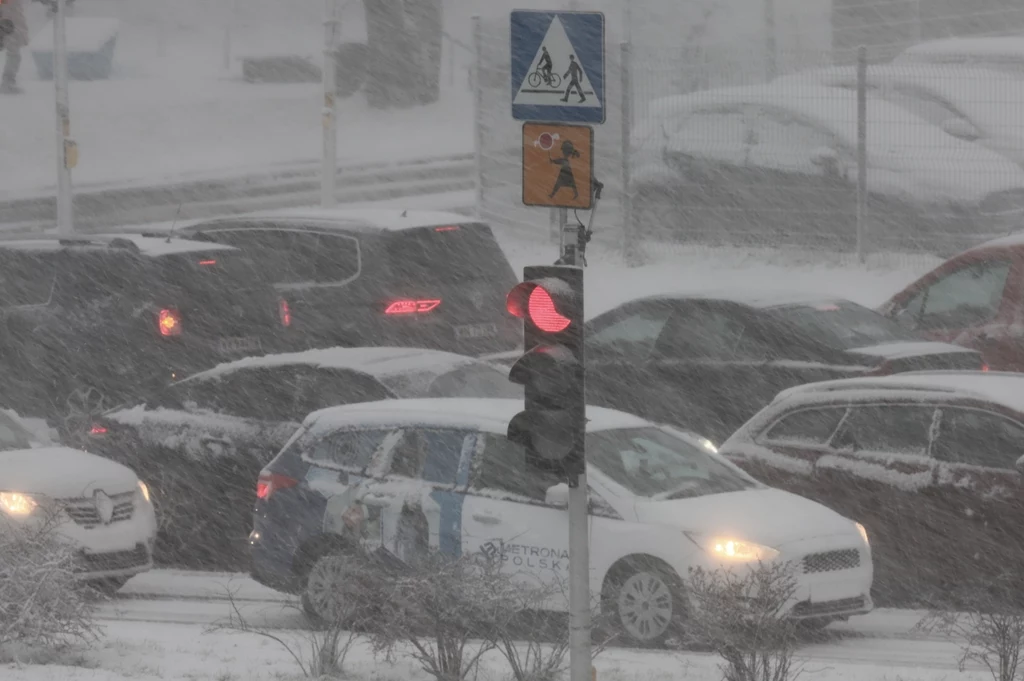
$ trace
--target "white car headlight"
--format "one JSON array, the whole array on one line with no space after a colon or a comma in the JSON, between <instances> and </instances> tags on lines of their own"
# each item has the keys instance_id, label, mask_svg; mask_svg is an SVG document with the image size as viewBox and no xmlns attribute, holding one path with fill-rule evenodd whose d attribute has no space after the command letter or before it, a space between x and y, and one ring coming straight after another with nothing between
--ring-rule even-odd
<instances>
[{"instance_id":1,"label":"white car headlight","mask_svg":"<svg viewBox=\"0 0 1024 681\"><path fill-rule=\"evenodd\" d=\"M138 488L139 492L147 503L151 502L150 492L148 487L143 481L139 480L138 483Z\"/></svg>"},{"instance_id":2,"label":"white car headlight","mask_svg":"<svg viewBox=\"0 0 1024 681\"><path fill-rule=\"evenodd\" d=\"M0 508L9 515L21 517L29 515L35 510L38 505L37 501L33 497L29 495L17 492L0 492Z\"/></svg>"},{"instance_id":3,"label":"white car headlight","mask_svg":"<svg viewBox=\"0 0 1024 681\"><path fill-rule=\"evenodd\" d=\"M866 546L870 547L870 543L868 534L866 529L860 522L855 522L856 527L858 531Z\"/></svg>"},{"instance_id":4,"label":"white car headlight","mask_svg":"<svg viewBox=\"0 0 1024 681\"><path fill-rule=\"evenodd\" d=\"M764 562L773 560L781 554L774 548L736 537L728 536L708 536L696 535L687 533L688 537L701 546L713 557L725 562L740 563L760 561Z\"/></svg>"}]
</instances>

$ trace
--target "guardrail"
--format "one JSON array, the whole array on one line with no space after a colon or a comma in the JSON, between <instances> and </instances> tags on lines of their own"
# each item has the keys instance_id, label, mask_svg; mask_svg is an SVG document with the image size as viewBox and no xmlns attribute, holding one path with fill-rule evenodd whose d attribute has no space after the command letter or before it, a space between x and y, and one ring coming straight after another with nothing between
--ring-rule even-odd
<instances>
[{"instance_id":1,"label":"guardrail","mask_svg":"<svg viewBox=\"0 0 1024 681\"><path fill-rule=\"evenodd\" d=\"M74 199L76 231L87 232L132 225L192 219L318 204L320 183L317 163L242 177L199 180L154 186L99 188L89 191L77 191ZM339 168L337 200L339 204L394 199L457 191L471 190L474 186L474 165L470 153L391 164L367 164ZM53 228L56 223L55 196L38 196L0 201L0 232L31 232Z\"/></svg>"}]
</instances>

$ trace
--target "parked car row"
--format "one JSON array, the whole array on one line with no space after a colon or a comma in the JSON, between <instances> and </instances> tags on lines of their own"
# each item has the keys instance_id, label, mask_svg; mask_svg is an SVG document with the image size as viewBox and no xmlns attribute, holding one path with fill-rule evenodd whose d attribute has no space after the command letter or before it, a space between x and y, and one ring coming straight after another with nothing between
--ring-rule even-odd
<instances>
[{"instance_id":1,"label":"parked car row","mask_svg":"<svg viewBox=\"0 0 1024 681\"><path fill-rule=\"evenodd\" d=\"M857 236L858 136L857 68L837 67L794 73L760 85L722 88L654 99L632 132L633 174L641 200L637 201L640 229L675 239L736 244L750 242L851 248ZM868 67L865 120L867 211L870 237L875 247L921 250L948 255L1019 226L1024 215L1024 137L1017 122L1024 111L1024 79L1018 74L972 65L921 63L908 59Z\"/></svg>"}]
</instances>

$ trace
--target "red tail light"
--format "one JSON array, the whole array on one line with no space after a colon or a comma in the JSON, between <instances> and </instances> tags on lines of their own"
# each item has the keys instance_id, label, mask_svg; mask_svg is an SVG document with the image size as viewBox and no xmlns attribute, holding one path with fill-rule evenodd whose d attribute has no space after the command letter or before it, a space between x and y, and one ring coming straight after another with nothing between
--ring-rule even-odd
<instances>
[{"instance_id":1,"label":"red tail light","mask_svg":"<svg viewBox=\"0 0 1024 681\"><path fill-rule=\"evenodd\" d=\"M385 314L390 315L413 314L420 314L430 312L439 306L443 302L439 299L426 299L422 300L400 300L390 303L385 310Z\"/></svg>"},{"instance_id":2,"label":"red tail light","mask_svg":"<svg viewBox=\"0 0 1024 681\"><path fill-rule=\"evenodd\" d=\"M982 373L983 372L989 372L990 370L990 366L986 363L984 363L981 368Z\"/></svg>"},{"instance_id":3,"label":"red tail light","mask_svg":"<svg viewBox=\"0 0 1024 681\"><path fill-rule=\"evenodd\" d=\"M158 316L158 326L160 334L165 337L180 336L182 329L180 313L176 309L170 308L160 309Z\"/></svg>"},{"instance_id":4,"label":"red tail light","mask_svg":"<svg viewBox=\"0 0 1024 681\"><path fill-rule=\"evenodd\" d=\"M99 424L93 424L88 433L93 436L104 435L108 433L108 429L104 426Z\"/></svg>"},{"instance_id":5,"label":"red tail light","mask_svg":"<svg viewBox=\"0 0 1024 681\"><path fill-rule=\"evenodd\" d=\"M279 315L282 326L287 327L291 327L292 319L289 303L285 299L281 299L279 303Z\"/></svg>"},{"instance_id":6,"label":"red tail light","mask_svg":"<svg viewBox=\"0 0 1024 681\"><path fill-rule=\"evenodd\" d=\"M256 492L257 498L261 500L268 500L275 491L294 487L298 484L298 480L290 477L274 473L264 472L259 475Z\"/></svg>"},{"instance_id":7,"label":"red tail light","mask_svg":"<svg viewBox=\"0 0 1024 681\"><path fill-rule=\"evenodd\" d=\"M455 225L449 225L447 226L443 226L435 227L435 232L444 232L455 231L459 229L459 226Z\"/></svg>"},{"instance_id":8,"label":"red tail light","mask_svg":"<svg viewBox=\"0 0 1024 681\"><path fill-rule=\"evenodd\" d=\"M208 259L204 260L201 260L197 262L201 266L213 266L217 264L217 261L214 259Z\"/></svg>"}]
</instances>

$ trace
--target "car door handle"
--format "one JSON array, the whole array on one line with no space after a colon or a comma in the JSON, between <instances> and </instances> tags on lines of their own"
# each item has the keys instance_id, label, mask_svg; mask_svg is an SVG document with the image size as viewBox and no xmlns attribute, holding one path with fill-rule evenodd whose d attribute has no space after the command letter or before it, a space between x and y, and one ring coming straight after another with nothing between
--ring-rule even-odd
<instances>
[{"instance_id":1,"label":"car door handle","mask_svg":"<svg viewBox=\"0 0 1024 681\"><path fill-rule=\"evenodd\" d=\"M494 525L502 522L499 516L483 513L474 513L472 518L482 524Z\"/></svg>"}]
</instances>

